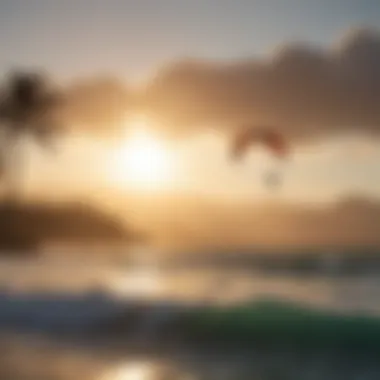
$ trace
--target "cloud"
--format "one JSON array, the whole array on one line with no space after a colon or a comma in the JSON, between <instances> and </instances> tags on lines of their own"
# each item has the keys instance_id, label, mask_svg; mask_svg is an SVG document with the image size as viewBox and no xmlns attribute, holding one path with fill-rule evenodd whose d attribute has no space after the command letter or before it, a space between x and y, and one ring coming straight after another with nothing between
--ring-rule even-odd
<instances>
[{"instance_id":1,"label":"cloud","mask_svg":"<svg viewBox=\"0 0 380 380\"><path fill-rule=\"evenodd\" d=\"M276 50L271 56L264 59L255 59L224 64L191 60L185 60L174 63L160 70L144 91L143 100L147 111L162 121L163 125L179 133L196 131L205 126L215 126L221 130L238 127L242 123L274 123L280 126L285 133L296 138L317 138L339 133L356 132L376 132L380 130L380 34L376 30L358 29L349 32L336 43L324 49L306 44L288 44Z\"/></svg>"},{"instance_id":2,"label":"cloud","mask_svg":"<svg viewBox=\"0 0 380 380\"><path fill-rule=\"evenodd\" d=\"M222 132L231 132L244 123L272 123L279 126L285 134L298 139L313 139L354 132L373 133L380 132L380 32L372 29L349 30L343 37L324 48L304 43L289 43L276 49L270 56L226 63L186 59L177 61L157 70L156 74L143 88L133 89L117 78L105 76L80 79L64 88L66 104L62 113L65 121L86 132L106 136L118 131L127 113L143 112L151 116L164 131L176 135L187 135L191 133L198 133L206 128L215 128Z\"/></svg>"}]
</instances>

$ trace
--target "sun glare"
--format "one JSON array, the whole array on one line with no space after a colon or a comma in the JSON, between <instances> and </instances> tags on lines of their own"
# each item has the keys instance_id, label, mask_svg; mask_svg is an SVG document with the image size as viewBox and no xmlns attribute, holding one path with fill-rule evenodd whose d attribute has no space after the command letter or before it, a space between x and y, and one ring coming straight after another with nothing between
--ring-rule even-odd
<instances>
[{"instance_id":1,"label":"sun glare","mask_svg":"<svg viewBox=\"0 0 380 380\"><path fill-rule=\"evenodd\" d=\"M129 127L129 132L124 139L120 142L118 147L114 150L112 155L110 172L112 177L112 181L130 186L138 187L140 189L154 189L164 187L168 185L173 176L173 160L167 147L157 136L155 136L147 123L140 120L135 120Z\"/></svg>"}]
</instances>

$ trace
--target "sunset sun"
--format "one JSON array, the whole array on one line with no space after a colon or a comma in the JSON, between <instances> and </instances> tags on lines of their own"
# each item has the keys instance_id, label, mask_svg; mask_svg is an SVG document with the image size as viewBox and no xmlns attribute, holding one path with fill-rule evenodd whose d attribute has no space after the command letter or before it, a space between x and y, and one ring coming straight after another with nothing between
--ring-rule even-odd
<instances>
[{"instance_id":1,"label":"sunset sun","mask_svg":"<svg viewBox=\"0 0 380 380\"><path fill-rule=\"evenodd\" d=\"M111 162L111 171L112 180L118 183L146 189L159 188L165 187L169 183L173 176L173 160L168 149L165 145L152 131L147 123L140 120L135 120L132 124L128 134L119 143L112 153Z\"/></svg>"}]
</instances>

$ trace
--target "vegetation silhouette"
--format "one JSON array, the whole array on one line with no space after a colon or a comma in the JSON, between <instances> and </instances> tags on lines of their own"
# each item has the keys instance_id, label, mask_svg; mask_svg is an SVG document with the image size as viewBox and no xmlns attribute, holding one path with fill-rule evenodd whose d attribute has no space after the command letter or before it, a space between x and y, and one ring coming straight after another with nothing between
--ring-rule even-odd
<instances>
[{"instance_id":1,"label":"vegetation silhouette","mask_svg":"<svg viewBox=\"0 0 380 380\"><path fill-rule=\"evenodd\" d=\"M85 243L107 242L128 243L142 238L141 234L124 225L114 217L84 204L69 204L53 205L38 203L26 203L22 201L22 190L23 169L25 162L23 141L32 141L42 148L51 150L53 146L53 141L58 138L63 130L63 119L59 113L65 103L63 93L54 88L47 76L40 72L16 70L8 74L6 82L2 87L0 102L0 162L1 176L0 180L5 189L0 205L0 249L3 254L13 254L17 253L32 254L42 245L51 242L68 242Z\"/></svg>"},{"instance_id":2,"label":"vegetation silhouette","mask_svg":"<svg viewBox=\"0 0 380 380\"><path fill-rule=\"evenodd\" d=\"M126 225L114 216L90 206L80 203L47 204L41 203L28 203L7 201L0 204L0 255L35 255L45 245L58 243L88 244L93 245L105 243L120 245L126 245L146 240L146 235Z\"/></svg>"},{"instance_id":3,"label":"vegetation silhouette","mask_svg":"<svg viewBox=\"0 0 380 380\"><path fill-rule=\"evenodd\" d=\"M2 90L0 106L1 158L1 171L3 183L6 188L5 195L7 199L16 198L18 193L21 189L21 181L23 172L24 160L23 161L24 148L21 144L26 140L32 140L39 146L45 148L52 148L52 140L58 131L58 123L55 117L56 106L60 104L63 98L60 97L59 93L50 86L47 77L41 73L33 72L14 71L8 74L6 83L2 86Z\"/></svg>"}]
</instances>

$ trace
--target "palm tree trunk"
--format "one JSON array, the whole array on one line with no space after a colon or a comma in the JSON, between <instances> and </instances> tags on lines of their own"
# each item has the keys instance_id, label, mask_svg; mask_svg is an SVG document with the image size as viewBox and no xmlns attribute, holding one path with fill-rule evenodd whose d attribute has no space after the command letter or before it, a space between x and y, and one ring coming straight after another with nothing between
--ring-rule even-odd
<instances>
[{"instance_id":1,"label":"palm tree trunk","mask_svg":"<svg viewBox=\"0 0 380 380\"><path fill-rule=\"evenodd\" d=\"M4 197L6 202L16 202L20 199L22 195L23 177L23 166L24 162L22 154L22 147L20 147L20 135L12 129L8 132L6 137L4 141L6 145L4 148L4 177L3 175L5 188Z\"/></svg>"}]
</instances>

